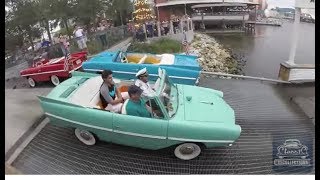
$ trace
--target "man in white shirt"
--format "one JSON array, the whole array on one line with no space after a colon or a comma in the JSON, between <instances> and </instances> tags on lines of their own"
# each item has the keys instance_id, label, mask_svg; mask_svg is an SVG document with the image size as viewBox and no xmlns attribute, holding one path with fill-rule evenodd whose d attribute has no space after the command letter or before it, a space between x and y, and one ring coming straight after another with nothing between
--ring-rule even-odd
<instances>
[{"instance_id":1,"label":"man in white shirt","mask_svg":"<svg viewBox=\"0 0 320 180\"><path fill-rule=\"evenodd\" d=\"M139 87L143 90L142 95L142 96L146 97L150 97L155 96L155 91L150 85L148 82L148 73L146 68L144 68L140 70L136 75L137 79L138 78L135 82L135 85Z\"/></svg>"},{"instance_id":2,"label":"man in white shirt","mask_svg":"<svg viewBox=\"0 0 320 180\"><path fill-rule=\"evenodd\" d=\"M75 36L78 46L81 51L83 51L87 49L86 40L83 29L79 27L76 25L75 24L75 29L73 33Z\"/></svg>"}]
</instances>

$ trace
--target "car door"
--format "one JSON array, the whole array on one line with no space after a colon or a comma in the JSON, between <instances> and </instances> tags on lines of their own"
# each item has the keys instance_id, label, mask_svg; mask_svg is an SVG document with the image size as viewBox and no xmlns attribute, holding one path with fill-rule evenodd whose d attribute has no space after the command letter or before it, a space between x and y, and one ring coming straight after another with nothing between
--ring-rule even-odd
<instances>
[{"instance_id":1,"label":"car door","mask_svg":"<svg viewBox=\"0 0 320 180\"><path fill-rule=\"evenodd\" d=\"M106 111L98 109L92 108L86 108L86 111L80 112L78 116L80 121L81 119L81 123L84 124L83 128L92 132L96 135L97 135L99 139L103 141L110 142L112 141L113 129L113 124L112 126L113 120L113 113Z\"/></svg>"},{"instance_id":2,"label":"car door","mask_svg":"<svg viewBox=\"0 0 320 180\"><path fill-rule=\"evenodd\" d=\"M132 116L120 114L114 114L113 121L113 133L112 142L119 144L136 147L147 149L160 149L166 147L167 137L167 130L168 120L142 117Z\"/></svg>"}]
</instances>

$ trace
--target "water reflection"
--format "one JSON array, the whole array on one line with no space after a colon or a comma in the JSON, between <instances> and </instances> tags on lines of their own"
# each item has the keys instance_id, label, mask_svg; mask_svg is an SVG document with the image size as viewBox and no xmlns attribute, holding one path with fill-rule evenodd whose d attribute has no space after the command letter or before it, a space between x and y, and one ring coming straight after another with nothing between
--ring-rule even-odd
<instances>
[{"instance_id":1,"label":"water reflection","mask_svg":"<svg viewBox=\"0 0 320 180\"><path fill-rule=\"evenodd\" d=\"M288 60L290 51L291 39L293 24L292 22L284 22L281 27L271 26L257 26L255 35L238 34L234 35L212 35L226 47L231 48L236 52L244 55L247 62L244 71L246 75L273 78L277 78L280 65L280 63ZM295 63L308 64L315 64L315 24L301 23L300 26L299 40L296 55Z\"/></svg>"}]
</instances>

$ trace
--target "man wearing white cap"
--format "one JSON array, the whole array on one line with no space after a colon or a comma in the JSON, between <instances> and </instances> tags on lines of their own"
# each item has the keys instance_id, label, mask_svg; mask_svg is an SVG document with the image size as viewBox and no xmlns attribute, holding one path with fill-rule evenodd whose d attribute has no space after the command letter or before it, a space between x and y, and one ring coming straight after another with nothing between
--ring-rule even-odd
<instances>
[{"instance_id":1,"label":"man wearing white cap","mask_svg":"<svg viewBox=\"0 0 320 180\"><path fill-rule=\"evenodd\" d=\"M146 68L144 68L140 70L136 75L137 79L138 78L135 82L135 85L139 87L143 90L142 95L142 96L147 97L151 97L155 95L155 91L154 90L150 85L148 82L148 73Z\"/></svg>"}]
</instances>

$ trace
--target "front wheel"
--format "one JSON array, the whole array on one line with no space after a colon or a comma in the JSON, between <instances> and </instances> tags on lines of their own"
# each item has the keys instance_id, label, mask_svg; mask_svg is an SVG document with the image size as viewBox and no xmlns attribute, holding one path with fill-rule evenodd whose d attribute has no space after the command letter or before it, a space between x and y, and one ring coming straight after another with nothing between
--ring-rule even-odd
<instances>
[{"instance_id":1,"label":"front wheel","mask_svg":"<svg viewBox=\"0 0 320 180\"><path fill-rule=\"evenodd\" d=\"M93 134L88 131L79 129L77 129L79 128L75 129L75 134L78 139L85 144L90 146L95 144L96 142L96 140Z\"/></svg>"},{"instance_id":2,"label":"front wheel","mask_svg":"<svg viewBox=\"0 0 320 180\"><path fill-rule=\"evenodd\" d=\"M56 75L52 75L51 78L52 85L53 84L56 86L60 84L60 80L59 79Z\"/></svg>"},{"instance_id":3,"label":"front wheel","mask_svg":"<svg viewBox=\"0 0 320 180\"><path fill-rule=\"evenodd\" d=\"M201 150L200 146L194 143L184 143L177 146L174 151L175 156L180 159L185 160L190 160L195 158L200 155L201 151Z\"/></svg>"}]
</instances>

